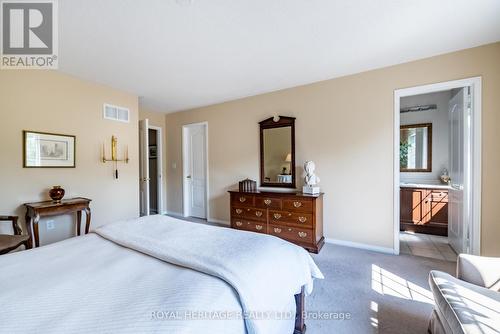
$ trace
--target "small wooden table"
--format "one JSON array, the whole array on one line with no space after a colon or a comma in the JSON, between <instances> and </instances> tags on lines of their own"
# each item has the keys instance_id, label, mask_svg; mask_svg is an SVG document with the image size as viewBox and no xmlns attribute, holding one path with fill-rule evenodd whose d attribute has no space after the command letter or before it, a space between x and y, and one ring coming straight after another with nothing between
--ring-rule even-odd
<instances>
[{"instance_id":1,"label":"small wooden table","mask_svg":"<svg viewBox=\"0 0 500 334\"><path fill-rule=\"evenodd\" d=\"M69 213L76 212L77 216L76 225L76 232L78 236L81 235L81 225L82 211L84 211L86 215L85 235L89 232L91 217L90 203L92 199L77 197L79 198L64 199L60 202L48 201L29 203L25 203L27 211L25 216L27 229L30 236L29 245L31 249L33 246L33 240L34 238L35 247L39 247L39 236L38 225L40 217L60 215Z\"/></svg>"}]
</instances>

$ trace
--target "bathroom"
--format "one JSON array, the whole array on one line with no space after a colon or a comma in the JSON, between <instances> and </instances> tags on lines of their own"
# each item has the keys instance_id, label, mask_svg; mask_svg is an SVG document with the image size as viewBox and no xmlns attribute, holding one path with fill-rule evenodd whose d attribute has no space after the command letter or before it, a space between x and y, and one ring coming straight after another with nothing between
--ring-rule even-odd
<instances>
[{"instance_id":1,"label":"bathroom","mask_svg":"<svg viewBox=\"0 0 500 334\"><path fill-rule=\"evenodd\" d=\"M466 228L463 211L464 186L464 165L467 161L466 145L464 143L464 125L470 107L469 88L458 88L417 95L402 97L400 101L400 237L400 253L435 258L447 261L455 261L457 254L464 251L462 242Z\"/></svg>"}]
</instances>

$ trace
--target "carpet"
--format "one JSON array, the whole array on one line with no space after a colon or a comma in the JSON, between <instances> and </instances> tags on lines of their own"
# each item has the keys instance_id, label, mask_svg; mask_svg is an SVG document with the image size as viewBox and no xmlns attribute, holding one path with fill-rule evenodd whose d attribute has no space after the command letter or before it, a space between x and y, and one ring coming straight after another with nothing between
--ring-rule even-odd
<instances>
[{"instance_id":1,"label":"carpet","mask_svg":"<svg viewBox=\"0 0 500 334\"><path fill-rule=\"evenodd\" d=\"M312 256L325 276L325 280L316 280L313 293L306 300L306 309L308 318L306 322L308 334L344 333L395 333L399 334L412 333L427 333L428 320L433 308L432 296L427 281L429 271L435 269L451 273L455 273L455 263L423 257L404 255L397 256L329 244L325 244L320 253Z\"/></svg>"}]
</instances>

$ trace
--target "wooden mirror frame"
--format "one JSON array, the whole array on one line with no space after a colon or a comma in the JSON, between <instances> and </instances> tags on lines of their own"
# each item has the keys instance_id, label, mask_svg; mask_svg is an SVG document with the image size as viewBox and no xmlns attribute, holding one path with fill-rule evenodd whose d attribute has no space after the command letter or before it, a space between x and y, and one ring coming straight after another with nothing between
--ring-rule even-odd
<instances>
[{"instance_id":1,"label":"wooden mirror frame","mask_svg":"<svg viewBox=\"0 0 500 334\"><path fill-rule=\"evenodd\" d=\"M259 121L260 129L260 186L263 187L296 188L295 154L295 117L276 116L280 118L276 122L273 117L271 117L260 122ZM267 182L265 181L264 166L264 139L263 137L265 129L281 128L282 127L291 127L291 151L292 159L291 163L292 183L281 183Z\"/></svg>"},{"instance_id":2,"label":"wooden mirror frame","mask_svg":"<svg viewBox=\"0 0 500 334\"><path fill-rule=\"evenodd\" d=\"M432 123L425 123L421 124L414 124L404 125L400 126L400 131L404 129L413 128L427 128L428 134L427 143L428 147L427 154L427 162L428 160L427 168L415 169L400 168L400 172L410 173L415 172L432 172ZM400 141L401 143L401 139L400 137Z\"/></svg>"}]
</instances>

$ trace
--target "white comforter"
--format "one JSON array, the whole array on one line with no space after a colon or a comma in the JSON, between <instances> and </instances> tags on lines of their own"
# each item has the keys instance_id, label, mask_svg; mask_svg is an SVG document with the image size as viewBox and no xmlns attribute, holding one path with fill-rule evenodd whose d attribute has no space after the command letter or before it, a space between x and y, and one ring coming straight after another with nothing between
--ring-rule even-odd
<instances>
[{"instance_id":1,"label":"white comforter","mask_svg":"<svg viewBox=\"0 0 500 334\"><path fill-rule=\"evenodd\" d=\"M312 290L312 278L322 276L310 257L304 250L273 237L190 223L159 215L105 226L86 236L72 239L33 250L0 256L0 333L246 333L292 333L295 304L292 296L304 285ZM272 317L275 312L289 312L283 320L259 320L237 317L242 312L265 312L264 317ZM231 320L216 320L228 316Z\"/></svg>"}]
</instances>

